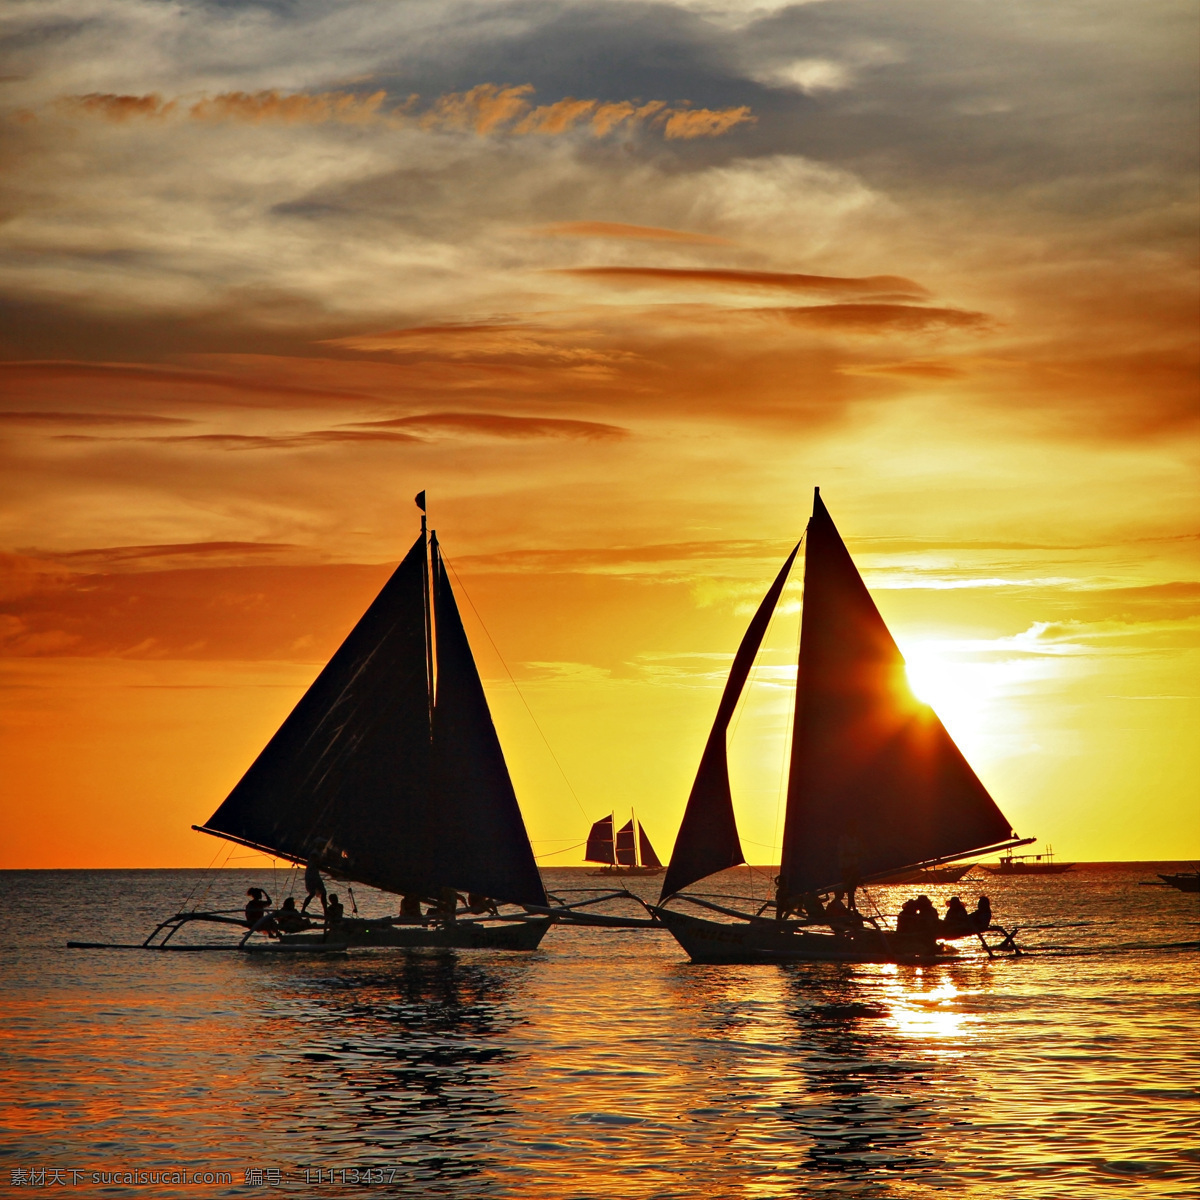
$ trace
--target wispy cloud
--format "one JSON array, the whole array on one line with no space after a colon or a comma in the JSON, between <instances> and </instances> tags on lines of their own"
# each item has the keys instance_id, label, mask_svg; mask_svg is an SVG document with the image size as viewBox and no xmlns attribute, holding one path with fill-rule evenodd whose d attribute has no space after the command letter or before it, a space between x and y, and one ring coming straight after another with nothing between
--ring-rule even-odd
<instances>
[{"instance_id":1,"label":"wispy cloud","mask_svg":"<svg viewBox=\"0 0 1200 1200\"><path fill-rule=\"evenodd\" d=\"M297 125L356 124L411 125L421 129L471 132L480 135L560 135L581 127L596 137L605 137L619 129L650 128L660 131L668 141L718 137L741 125L753 124L757 119L747 105L713 109L662 101L608 101L565 97L549 104L534 105L532 84L510 85L483 83L462 92L444 93L423 106L417 94L393 101L383 88L363 93L350 91L288 92L272 89L252 92L232 91L194 98L182 97L164 99L161 94L88 93L59 98L52 107L60 114L96 117L118 122L186 117L199 121L274 122Z\"/></svg>"},{"instance_id":2,"label":"wispy cloud","mask_svg":"<svg viewBox=\"0 0 1200 1200\"><path fill-rule=\"evenodd\" d=\"M629 266L600 266L557 269L558 273L602 281L659 286L703 286L716 289L793 291L817 293L866 294L889 293L915 298L927 295L927 290L911 280L888 275L853 278L785 272L706 268L672 268Z\"/></svg>"},{"instance_id":3,"label":"wispy cloud","mask_svg":"<svg viewBox=\"0 0 1200 1200\"><path fill-rule=\"evenodd\" d=\"M657 227L627 224L617 222L593 220L562 222L533 228L530 232L551 237L586 238L644 241L657 241L680 244L711 245L733 245L731 239L705 234Z\"/></svg>"},{"instance_id":4,"label":"wispy cloud","mask_svg":"<svg viewBox=\"0 0 1200 1200\"><path fill-rule=\"evenodd\" d=\"M371 422L358 422L358 426L381 429L411 429L434 432L450 432L462 434L477 434L508 439L547 438L562 438L600 441L620 439L628 436L629 430L616 425L575 419L518 416L473 412L428 413Z\"/></svg>"}]
</instances>

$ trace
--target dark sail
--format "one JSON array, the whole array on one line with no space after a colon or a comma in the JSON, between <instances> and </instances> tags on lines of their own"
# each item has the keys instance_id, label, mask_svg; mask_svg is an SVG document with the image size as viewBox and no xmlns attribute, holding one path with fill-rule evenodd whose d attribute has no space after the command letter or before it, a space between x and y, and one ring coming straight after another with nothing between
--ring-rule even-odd
<instances>
[{"instance_id":1,"label":"dark sail","mask_svg":"<svg viewBox=\"0 0 1200 1200\"><path fill-rule=\"evenodd\" d=\"M487 702L444 566L433 542L433 578L437 676L434 716L434 769L436 804L428 815L426 843L429 851L424 873L430 884L481 893L501 901L545 905L546 897Z\"/></svg>"},{"instance_id":2,"label":"dark sail","mask_svg":"<svg viewBox=\"0 0 1200 1200\"><path fill-rule=\"evenodd\" d=\"M665 898L699 879L744 862L733 811L728 774L726 736L729 724L797 552L799 545L790 554L758 608L737 650L688 802L660 895Z\"/></svg>"},{"instance_id":3,"label":"dark sail","mask_svg":"<svg viewBox=\"0 0 1200 1200\"><path fill-rule=\"evenodd\" d=\"M639 823L638 830L638 836L641 866L657 869L663 867L643 828Z\"/></svg>"},{"instance_id":4,"label":"dark sail","mask_svg":"<svg viewBox=\"0 0 1200 1200\"><path fill-rule=\"evenodd\" d=\"M609 815L594 823L588 835L585 854L585 861L612 864L616 861L614 856L613 817Z\"/></svg>"},{"instance_id":5,"label":"dark sail","mask_svg":"<svg viewBox=\"0 0 1200 1200\"><path fill-rule=\"evenodd\" d=\"M419 539L321 673L204 829L296 860L313 861L336 874L392 891L408 890L426 852L412 841L408 832L428 808L431 760L425 632L426 560L423 537Z\"/></svg>"},{"instance_id":6,"label":"dark sail","mask_svg":"<svg viewBox=\"0 0 1200 1200\"><path fill-rule=\"evenodd\" d=\"M911 695L902 658L818 494L807 534L799 671L782 861L782 887L788 895L831 888L929 860L967 853L1009 839L1011 827L931 709Z\"/></svg>"},{"instance_id":7,"label":"dark sail","mask_svg":"<svg viewBox=\"0 0 1200 1200\"><path fill-rule=\"evenodd\" d=\"M617 863L624 866L636 866L635 840L633 818L617 832L615 845Z\"/></svg>"}]
</instances>

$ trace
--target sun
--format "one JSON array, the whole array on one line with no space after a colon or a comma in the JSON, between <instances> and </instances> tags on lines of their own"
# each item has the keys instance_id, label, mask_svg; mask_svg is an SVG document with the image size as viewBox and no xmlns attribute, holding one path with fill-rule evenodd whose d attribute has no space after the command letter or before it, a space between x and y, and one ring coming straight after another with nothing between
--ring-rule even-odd
<instances>
[{"instance_id":1,"label":"sun","mask_svg":"<svg viewBox=\"0 0 1200 1200\"><path fill-rule=\"evenodd\" d=\"M963 750L979 743L986 734L990 715L1004 686L1003 671L997 669L998 664L963 654L955 643L929 639L907 642L902 646L909 686L915 696L933 709Z\"/></svg>"}]
</instances>

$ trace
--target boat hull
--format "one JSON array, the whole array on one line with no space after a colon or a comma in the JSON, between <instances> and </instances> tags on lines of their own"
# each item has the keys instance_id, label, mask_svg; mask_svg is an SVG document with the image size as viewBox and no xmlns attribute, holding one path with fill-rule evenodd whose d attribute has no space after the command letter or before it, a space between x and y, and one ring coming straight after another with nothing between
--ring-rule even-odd
<instances>
[{"instance_id":1,"label":"boat hull","mask_svg":"<svg viewBox=\"0 0 1200 1200\"><path fill-rule=\"evenodd\" d=\"M366 947L468 949L494 949L516 951L535 951L554 919L548 917L496 922L487 922L467 920L431 925L416 924L407 925L355 920L343 922L334 935L337 941L352 947ZM282 936L277 943L284 947L321 941L324 935L319 933L300 933Z\"/></svg>"},{"instance_id":2,"label":"boat hull","mask_svg":"<svg viewBox=\"0 0 1200 1200\"><path fill-rule=\"evenodd\" d=\"M619 867L604 867L596 871L589 872L590 877L633 876L655 876L663 874L666 868L662 867L623 866Z\"/></svg>"},{"instance_id":3,"label":"boat hull","mask_svg":"<svg viewBox=\"0 0 1200 1200\"><path fill-rule=\"evenodd\" d=\"M1200 873L1180 873L1171 875L1159 874L1159 879L1169 886L1187 893L1200 893Z\"/></svg>"},{"instance_id":4,"label":"boat hull","mask_svg":"<svg viewBox=\"0 0 1200 1200\"><path fill-rule=\"evenodd\" d=\"M821 961L844 962L929 962L955 955L953 949L944 947L932 939L885 933L868 928L851 937L792 929L779 929L770 922L727 923L703 919L662 908L651 909L695 963L743 963Z\"/></svg>"}]
</instances>

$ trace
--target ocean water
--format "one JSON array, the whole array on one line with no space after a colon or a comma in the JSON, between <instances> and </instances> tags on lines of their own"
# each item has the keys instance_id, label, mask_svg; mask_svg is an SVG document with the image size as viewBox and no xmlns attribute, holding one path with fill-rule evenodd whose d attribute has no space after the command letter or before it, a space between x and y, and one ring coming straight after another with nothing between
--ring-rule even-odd
<instances>
[{"instance_id":1,"label":"ocean water","mask_svg":"<svg viewBox=\"0 0 1200 1200\"><path fill-rule=\"evenodd\" d=\"M66 950L67 938L137 942L192 891L213 907L238 907L251 883L287 895L284 872L104 871L0 872L0 905L6 917L0 1029L0 1194L48 1191L144 1196L389 1195L468 1198L843 1197L865 1200L933 1196L1051 1200L1200 1196L1199 898L1137 883L1155 877L1153 864L1095 864L1053 878L969 879L930 895L989 893L999 922L1022 927L1027 956L989 962L978 948L937 967L832 965L692 966L667 932L552 928L535 954L374 950L323 958ZM739 869L699 886L714 892L765 894L767 873ZM548 871L551 889L598 884L580 871ZM893 912L912 889L876 889L881 908ZM355 889L363 912L388 911L385 897ZM657 880L632 881L649 898ZM139 1171L148 1182L118 1182Z\"/></svg>"}]
</instances>

